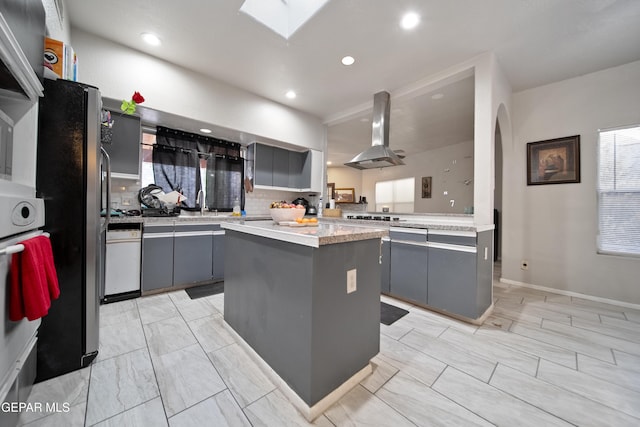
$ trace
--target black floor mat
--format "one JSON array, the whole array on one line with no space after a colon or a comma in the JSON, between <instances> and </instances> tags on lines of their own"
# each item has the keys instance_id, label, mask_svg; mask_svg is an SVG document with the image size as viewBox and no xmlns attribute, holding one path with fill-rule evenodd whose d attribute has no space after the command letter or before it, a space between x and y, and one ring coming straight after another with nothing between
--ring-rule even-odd
<instances>
[{"instance_id":1,"label":"black floor mat","mask_svg":"<svg viewBox=\"0 0 640 427\"><path fill-rule=\"evenodd\" d=\"M381 318L381 323L386 325L390 325L410 312L407 311L407 310L388 304L381 302L380 310Z\"/></svg>"},{"instance_id":2,"label":"black floor mat","mask_svg":"<svg viewBox=\"0 0 640 427\"><path fill-rule=\"evenodd\" d=\"M219 282L185 289L185 290L191 299L196 299L213 295L218 294L224 292L224 282Z\"/></svg>"}]
</instances>

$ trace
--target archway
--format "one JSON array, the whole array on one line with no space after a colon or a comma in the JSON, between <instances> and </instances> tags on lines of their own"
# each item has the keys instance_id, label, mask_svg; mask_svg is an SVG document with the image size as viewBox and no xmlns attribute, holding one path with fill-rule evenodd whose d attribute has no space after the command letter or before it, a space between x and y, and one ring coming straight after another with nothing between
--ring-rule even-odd
<instances>
[{"instance_id":1,"label":"archway","mask_svg":"<svg viewBox=\"0 0 640 427\"><path fill-rule=\"evenodd\" d=\"M497 275L501 275L500 263L502 256L505 222L508 212L508 202L504 199L503 184L503 179L505 166L503 159L508 156L504 154L512 148L512 131L510 119L506 108L504 104L500 104L496 113L494 139L494 174L494 223L496 228L494 231L494 261L498 264L494 270Z\"/></svg>"}]
</instances>

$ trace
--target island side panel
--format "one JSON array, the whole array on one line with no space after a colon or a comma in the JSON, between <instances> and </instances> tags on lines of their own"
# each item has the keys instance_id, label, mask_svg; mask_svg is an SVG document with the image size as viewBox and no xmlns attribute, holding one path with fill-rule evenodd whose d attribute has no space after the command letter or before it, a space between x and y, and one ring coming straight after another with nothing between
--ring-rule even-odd
<instances>
[{"instance_id":1,"label":"island side panel","mask_svg":"<svg viewBox=\"0 0 640 427\"><path fill-rule=\"evenodd\" d=\"M489 307L492 303L493 271L493 254L494 230L487 230L489 231L478 232L477 237L477 293L476 297L477 305L477 317L480 317ZM486 260L484 252L487 247L487 255Z\"/></svg>"},{"instance_id":2,"label":"island side panel","mask_svg":"<svg viewBox=\"0 0 640 427\"><path fill-rule=\"evenodd\" d=\"M380 238L367 240L321 246L315 253L313 278L312 371L311 405L316 403L367 365L372 358L380 351ZM356 269L356 292L347 293L347 270Z\"/></svg>"},{"instance_id":3,"label":"island side panel","mask_svg":"<svg viewBox=\"0 0 640 427\"><path fill-rule=\"evenodd\" d=\"M230 230L226 230L225 241L226 248L225 267L224 319L303 400L309 401L311 386L311 298L312 248Z\"/></svg>"}]
</instances>

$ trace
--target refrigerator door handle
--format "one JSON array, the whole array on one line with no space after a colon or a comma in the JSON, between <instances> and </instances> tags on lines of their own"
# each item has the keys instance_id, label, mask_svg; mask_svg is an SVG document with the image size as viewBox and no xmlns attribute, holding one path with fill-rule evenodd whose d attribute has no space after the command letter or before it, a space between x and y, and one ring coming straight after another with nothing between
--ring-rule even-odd
<instances>
[{"instance_id":1,"label":"refrigerator door handle","mask_svg":"<svg viewBox=\"0 0 640 427\"><path fill-rule=\"evenodd\" d=\"M106 213L105 220L102 226L102 231L106 231L111 218L111 172L110 157L104 147L100 147L101 152L103 157L105 161L106 171L106 205L105 209Z\"/></svg>"}]
</instances>

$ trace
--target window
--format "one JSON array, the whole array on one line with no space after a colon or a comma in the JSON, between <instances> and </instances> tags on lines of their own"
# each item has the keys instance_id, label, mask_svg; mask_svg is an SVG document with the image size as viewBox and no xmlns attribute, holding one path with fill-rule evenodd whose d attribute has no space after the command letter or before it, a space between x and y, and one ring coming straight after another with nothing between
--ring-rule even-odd
<instances>
[{"instance_id":1,"label":"window","mask_svg":"<svg viewBox=\"0 0 640 427\"><path fill-rule=\"evenodd\" d=\"M142 156L141 179L141 187L143 188L151 184L155 184L155 181L153 165L153 147L156 143L156 132L155 128L143 128L142 139ZM203 157L200 161L200 165L201 187L206 195L207 189L207 159Z\"/></svg>"},{"instance_id":2,"label":"window","mask_svg":"<svg viewBox=\"0 0 640 427\"><path fill-rule=\"evenodd\" d=\"M414 211L415 177L395 180L377 182L375 189L376 212L382 212L384 208L389 208L389 212L402 213L410 213Z\"/></svg>"},{"instance_id":3,"label":"window","mask_svg":"<svg viewBox=\"0 0 640 427\"><path fill-rule=\"evenodd\" d=\"M152 184L159 185L166 192L176 190L187 196L182 208L200 209L200 201L196 199L201 188L205 195L205 206L222 212L231 211L237 199L242 209L244 204L243 179L243 161L240 156L240 144L166 128L160 126L156 129L143 129L142 187Z\"/></svg>"},{"instance_id":4,"label":"window","mask_svg":"<svg viewBox=\"0 0 640 427\"><path fill-rule=\"evenodd\" d=\"M598 178L598 212L599 224L598 251L603 253L640 255L640 127L632 127L611 130L601 131L599 141Z\"/></svg>"}]
</instances>

